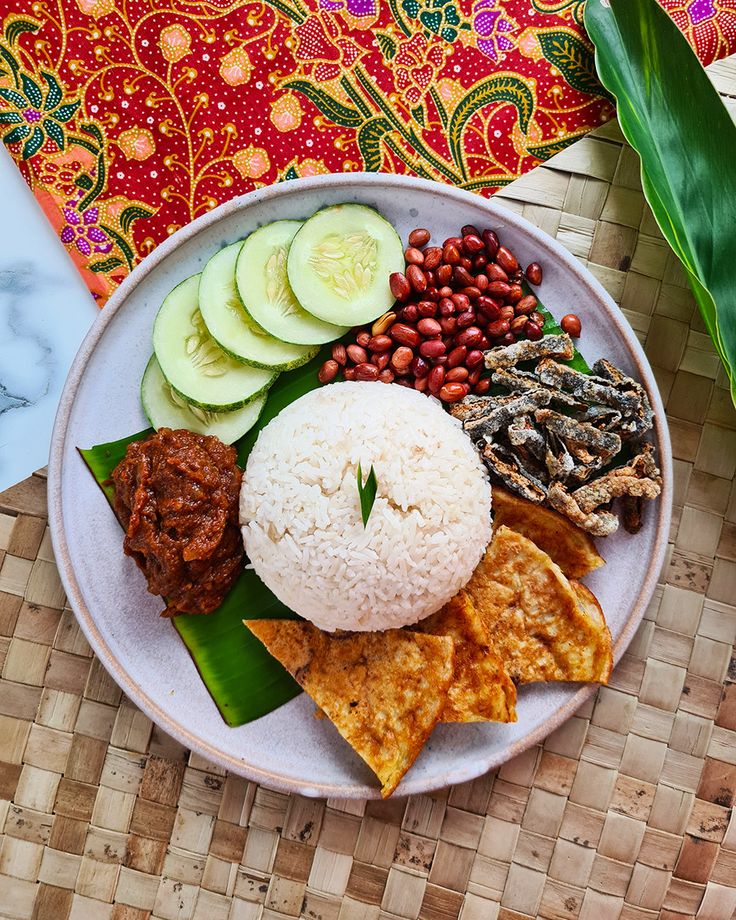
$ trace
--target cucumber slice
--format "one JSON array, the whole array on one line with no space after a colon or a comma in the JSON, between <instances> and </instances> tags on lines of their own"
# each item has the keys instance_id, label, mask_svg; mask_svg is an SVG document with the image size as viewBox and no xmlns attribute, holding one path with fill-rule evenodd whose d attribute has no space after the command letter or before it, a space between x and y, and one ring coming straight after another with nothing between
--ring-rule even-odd
<instances>
[{"instance_id":1,"label":"cucumber slice","mask_svg":"<svg viewBox=\"0 0 736 920\"><path fill-rule=\"evenodd\" d=\"M275 221L259 229L245 239L237 261L236 280L239 293L245 309L253 321L271 335L285 342L306 345L322 344L333 341L348 330L321 321L303 309L294 294L287 278L286 263L291 242L301 225L301 221Z\"/></svg>"},{"instance_id":2,"label":"cucumber slice","mask_svg":"<svg viewBox=\"0 0 736 920\"><path fill-rule=\"evenodd\" d=\"M310 360L318 352L318 346L308 346L287 344L271 336L253 322L246 313L236 287L235 276L236 261L243 244L239 241L219 251L207 263L201 275L199 285L199 305L203 320L210 334L224 351L236 360L257 367L284 370L294 369Z\"/></svg>"},{"instance_id":3,"label":"cucumber slice","mask_svg":"<svg viewBox=\"0 0 736 920\"><path fill-rule=\"evenodd\" d=\"M235 361L223 352L208 333L199 309L198 294L200 275L194 275L182 282L167 295L155 319L153 333L153 348L163 374L168 382L187 402L204 409L219 411L240 408L266 391L277 377L277 372L251 367Z\"/></svg>"},{"instance_id":4,"label":"cucumber slice","mask_svg":"<svg viewBox=\"0 0 736 920\"><path fill-rule=\"evenodd\" d=\"M148 364L141 383L141 398L144 410L152 426L157 430L162 427L177 429L183 428L200 434L217 436L224 444L231 444L244 435L257 421L265 405L267 396L263 395L253 400L243 408L219 413L208 411L188 404L167 382L154 354Z\"/></svg>"},{"instance_id":5,"label":"cucumber slice","mask_svg":"<svg viewBox=\"0 0 736 920\"><path fill-rule=\"evenodd\" d=\"M405 267L404 252L401 241L393 226L372 208L356 204L342 204L323 209L306 221L296 235L290 248L287 267L289 281L297 298L305 310L324 321L350 327L368 323L389 310L395 302L389 286L389 275L394 272L403 272Z\"/></svg>"}]
</instances>

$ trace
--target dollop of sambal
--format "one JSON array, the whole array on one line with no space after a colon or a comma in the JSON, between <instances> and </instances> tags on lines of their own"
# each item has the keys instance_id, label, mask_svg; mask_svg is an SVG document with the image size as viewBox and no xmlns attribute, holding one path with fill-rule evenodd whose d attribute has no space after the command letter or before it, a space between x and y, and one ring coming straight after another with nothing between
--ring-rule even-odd
<instances>
[{"instance_id":1,"label":"dollop of sambal","mask_svg":"<svg viewBox=\"0 0 736 920\"><path fill-rule=\"evenodd\" d=\"M211 613L219 606L241 571L244 553L238 520L238 500L242 474L236 463L236 451L215 437L196 434L191 431L162 428L147 439L129 444L125 457L111 473L115 491L115 511L125 530L124 552L133 558L146 576L149 592L165 597L167 604L162 616Z\"/></svg>"}]
</instances>

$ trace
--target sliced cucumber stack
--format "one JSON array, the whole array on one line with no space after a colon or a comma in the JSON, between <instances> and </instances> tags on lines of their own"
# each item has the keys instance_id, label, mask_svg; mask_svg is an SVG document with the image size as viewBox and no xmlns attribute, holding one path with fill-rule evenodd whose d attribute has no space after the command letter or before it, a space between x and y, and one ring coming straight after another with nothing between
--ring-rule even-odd
<instances>
[{"instance_id":1,"label":"sliced cucumber stack","mask_svg":"<svg viewBox=\"0 0 736 920\"><path fill-rule=\"evenodd\" d=\"M277 373L269 369L259 369L236 361L223 352L208 332L199 309L198 292L200 275L194 275L177 286L165 299L155 320L153 332L153 349L166 381L189 403L203 409L217 411L233 410L244 406L265 392L277 377Z\"/></svg>"},{"instance_id":2,"label":"sliced cucumber stack","mask_svg":"<svg viewBox=\"0 0 736 920\"><path fill-rule=\"evenodd\" d=\"M319 345L335 340L345 333L351 323L332 325L305 311L294 293L287 277L287 262L290 246L295 235L302 225L299 221L284 220L271 223L255 231L245 240L237 260L236 273L237 288L246 311L254 322L272 336L284 342L303 345Z\"/></svg>"},{"instance_id":3,"label":"sliced cucumber stack","mask_svg":"<svg viewBox=\"0 0 736 920\"><path fill-rule=\"evenodd\" d=\"M167 383L154 354L149 361L141 383L141 399L145 413L154 428L186 429L200 434L217 436L224 444L231 444L243 436L257 421L266 403L265 395L256 398L242 408L225 412L212 412L189 404Z\"/></svg>"},{"instance_id":4,"label":"sliced cucumber stack","mask_svg":"<svg viewBox=\"0 0 736 920\"><path fill-rule=\"evenodd\" d=\"M243 244L239 241L219 251L207 263L199 280L199 308L208 331L220 348L236 360L257 367L278 370L289 370L304 364L316 354L319 346L296 345L288 344L271 336L251 320L244 308L236 286L235 273L237 259Z\"/></svg>"},{"instance_id":5,"label":"sliced cucumber stack","mask_svg":"<svg viewBox=\"0 0 736 920\"><path fill-rule=\"evenodd\" d=\"M389 310L395 301L389 286L389 275L405 269L404 251L401 241L393 226L370 207L356 204L342 204L323 209L306 221L294 236L289 252L287 265L288 279L299 303L310 314L328 323L350 327L368 323Z\"/></svg>"}]
</instances>

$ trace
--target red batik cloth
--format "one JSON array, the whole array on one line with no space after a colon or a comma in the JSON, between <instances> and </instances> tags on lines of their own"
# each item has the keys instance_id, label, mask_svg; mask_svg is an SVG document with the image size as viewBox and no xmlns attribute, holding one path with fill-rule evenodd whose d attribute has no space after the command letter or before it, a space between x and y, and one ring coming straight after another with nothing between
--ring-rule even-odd
<instances>
[{"instance_id":1,"label":"red batik cloth","mask_svg":"<svg viewBox=\"0 0 736 920\"><path fill-rule=\"evenodd\" d=\"M582 28L582 0L233 0L170 0L168 7L150 0L0 0L0 133L100 306L135 264L172 232L229 198L278 181L321 173L377 170L420 175L489 195L614 115L596 79L591 46ZM662 0L705 64L736 50L736 0Z\"/></svg>"}]
</instances>

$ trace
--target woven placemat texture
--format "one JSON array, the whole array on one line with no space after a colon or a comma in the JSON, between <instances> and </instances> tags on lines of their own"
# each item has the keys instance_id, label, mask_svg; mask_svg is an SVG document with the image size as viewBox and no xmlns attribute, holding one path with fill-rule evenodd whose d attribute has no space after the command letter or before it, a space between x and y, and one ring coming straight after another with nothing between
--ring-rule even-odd
<instances>
[{"instance_id":1,"label":"woven placemat texture","mask_svg":"<svg viewBox=\"0 0 736 920\"><path fill-rule=\"evenodd\" d=\"M270 920L301 916L313 920L521 920L538 917L548 920L728 920L736 910L736 667L732 656L736 632L736 418L721 370L679 266L662 239L641 194L637 158L611 124L516 183L501 196L508 205L560 240L602 280L644 343L667 406L675 461L675 507L668 558L647 616L608 685L547 740L498 770L475 781L430 795L379 802L316 800L276 793L214 767L163 734L123 696L94 657L65 602L47 534L44 473L34 476L0 496L0 918L51 920ZM715 82L736 109L736 60L712 68Z\"/></svg>"}]
</instances>

